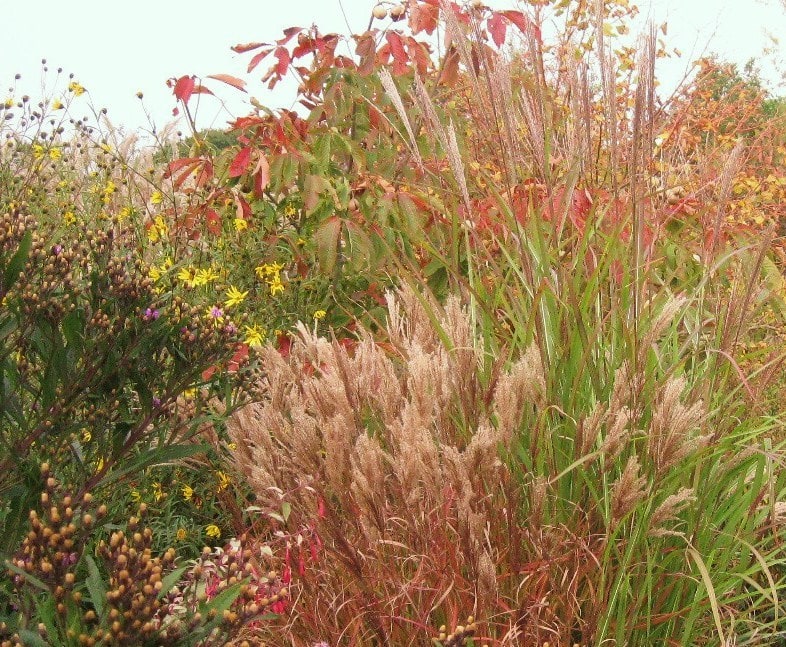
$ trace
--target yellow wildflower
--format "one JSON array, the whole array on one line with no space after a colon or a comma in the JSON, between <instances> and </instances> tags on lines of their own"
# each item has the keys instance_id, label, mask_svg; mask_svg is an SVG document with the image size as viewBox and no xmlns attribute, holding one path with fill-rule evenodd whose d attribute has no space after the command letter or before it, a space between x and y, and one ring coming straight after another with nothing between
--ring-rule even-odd
<instances>
[{"instance_id":1,"label":"yellow wildflower","mask_svg":"<svg viewBox=\"0 0 786 647\"><path fill-rule=\"evenodd\" d=\"M60 148L56 147L50 149L48 154L50 159L54 161L59 160L62 156L62 152Z\"/></svg>"},{"instance_id":2,"label":"yellow wildflower","mask_svg":"<svg viewBox=\"0 0 786 647\"><path fill-rule=\"evenodd\" d=\"M76 222L76 218L74 212L69 210L70 211L66 211L63 215L63 221L65 225L71 225L75 223Z\"/></svg>"},{"instance_id":3,"label":"yellow wildflower","mask_svg":"<svg viewBox=\"0 0 786 647\"><path fill-rule=\"evenodd\" d=\"M118 213L118 217L120 221L126 220L128 218L132 215L133 211L130 207L126 206L121 209Z\"/></svg>"},{"instance_id":4,"label":"yellow wildflower","mask_svg":"<svg viewBox=\"0 0 786 647\"><path fill-rule=\"evenodd\" d=\"M279 292L284 292L284 287L281 281L277 276L276 280L269 282L271 295L275 295Z\"/></svg>"},{"instance_id":5,"label":"yellow wildflower","mask_svg":"<svg viewBox=\"0 0 786 647\"><path fill-rule=\"evenodd\" d=\"M225 302L225 306L228 308L238 305L243 302L247 295L249 291L241 292L234 286L230 286L226 293L227 299Z\"/></svg>"},{"instance_id":6,"label":"yellow wildflower","mask_svg":"<svg viewBox=\"0 0 786 647\"><path fill-rule=\"evenodd\" d=\"M91 431L87 428L83 428L82 431L82 441L83 443L87 443L91 441L92 437Z\"/></svg>"},{"instance_id":7,"label":"yellow wildflower","mask_svg":"<svg viewBox=\"0 0 786 647\"><path fill-rule=\"evenodd\" d=\"M187 538L188 534L187 530L185 528L179 527L176 533L176 537L177 541L183 541Z\"/></svg>"},{"instance_id":8,"label":"yellow wildflower","mask_svg":"<svg viewBox=\"0 0 786 647\"><path fill-rule=\"evenodd\" d=\"M169 232L168 226L163 217L158 215L151 224L148 230L148 237L151 242L155 242L166 237Z\"/></svg>"},{"instance_id":9,"label":"yellow wildflower","mask_svg":"<svg viewBox=\"0 0 786 647\"><path fill-rule=\"evenodd\" d=\"M325 317L326 315L326 311L321 309L314 312L313 317L315 320L319 320Z\"/></svg>"},{"instance_id":10,"label":"yellow wildflower","mask_svg":"<svg viewBox=\"0 0 786 647\"><path fill-rule=\"evenodd\" d=\"M181 281L188 287L192 287L192 288L196 286L196 272L193 268L189 267L185 267L180 269L177 275L177 279Z\"/></svg>"},{"instance_id":11,"label":"yellow wildflower","mask_svg":"<svg viewBox=\"0 0 786 647\"><path fill-rule=\"evenodd\" d=\"M265 337L265 333L264 329L260 328L258 324L254 324L253 326L244 326L245 333L245 337L244 341L249 347L258 348L262 346Z\"/></svg>"},{"instance_id":12,"label":"yellow wildflower","mask_svg":"<svg viewBox=\"0 0 786 647\"><path fill-rule=\"evenodd\" d=\"M206 285L220 277L214 268L210 267L197 270L194 276L193 282L195 286L201 286Z\"/></svg>"},{"instance_id":13,"label":"yellow wildflower","mask_svg":"<svg viewBox=\"0 0 786 647\"><path fill-rule=\"evenodd\" d=\"M197 393L197 389L198 388L194 387L190 388L183 391L183 397L187 400L191 400L195 399Z\"/></svg>"},{"instance_id":14,"label":"yellow wildflower","mask_svg":"<svg viewBox=\"0 0 786 647\"><path fill-rule=\"evenodd\" d=\"M69 83L68 90L74 93L75 96L81 96L85 91L84 87L79 83L75 81L71 81L73 82Z\"/></svg>"},{"instance_id":15,"label":"yellow wildflower","mask_svg":"<svg viewBox=\"0 0 786 647\"><path fill-rule=\"evenodd\" d=\"M60 99L55 99L52 104L52 110L60 110L64 108L64 106Z\"/></svg>"},{"instance_id":16,"label":"yellow wildflower","mask_svg":"<svg viewBox=\"0 0 786 647\"><path fill-rule=\"evenodd\" d=\"M189 501L192 499L194 492L192 487L185 483L182 487L182 493L185 500Z\"/></svg>"},{"instance_id":17,"label":"yellow wildflower","mask_svg":"<svg viewBox=\"0 0 786 647\"><path fill-rule=\"evenodd\" d=\"M167 496L163 489L161 482L154 482L152 486L153 496L155 501L158 502Z\"/></svg>"},{"instance_id":18,"label":"yellow wildflower","mask_svg":"<svg viewBox=\"0 0 786 647\"><path fill-rule=\"evenodd\" d=\"M44 150L45 150L43 146L39 144L35 144L32 146L33 154L33 155L35 159L39 159L43 158L44 154Z\"/></svg>"},{"instance_id":19,"label":"yellow wildflower","mask_svg":"<svg viewBox=\"0 0 786 647\"><path fill-rule=\"evenodd\" d=\"M163 194L159 191L155 191L152 195L150 200L152 204L160 204L163 200Z\"/></svg>"},{"instance_id":20,"label":"yellow wildflower","mask_svg":"<svg viewBox=\"0 0 786 647\"><path fill-rule=\"evenodd\" d=\"M142 498L140 492L136 490L132 490L130 494L131 498L133 502L137 503L141 502Z\"/></svg>"},{"instance_id":21,"label":"yellow wildflower","mask_svg":"<svg viewBox=\"0 0 786 647\"><path fill-rule=\"evenodd\" d=\"M227 488L231 483L231 478L227 474L222 471L217 471L216 476L218 483L218 490L219 492Z\"/></svg>"},{"instance_id":22,"label":"yellow wildflower","mask_svg":"<svg viewBox=\"0 0 786 647\"><path fill-rule=\"evenodd\" d=\"M117 187L110 179L105 186L102 191L102 202L107 205L110 202L112 194L116 191Z\"/></svg>"},{"instance_id":23,"label":"yellow wildflower","mask_svg":"<svg viewBox=\"0 0 786 647\"><path fill-rule=\"evenodd\" d=\"M248 222L243 218L235 218L233 222L235 228L238 232L246 230L248 227Z\"/></svg>"},{"instance_id":24,"label":"yellow wildflower","mask_svg":"<svg viewBox=\"0 0 786 647\"><path fill-rule=\"evenodd\" d=\"M215 524L211 524L205 527L205 534L209 537L218 539L221 535L220 529Z\"/></svg>"},{"instance_id":25,"label":"yellow wildflower","mask_svg":"<svg viewBox=\"0 0 786 647\"><path fill-rule=\"evenodd\" d=\"M278 275L285 265L277 263L268 264L266 263L256 267L255 270L257 277L261 279L272 278Z\"/></svg>"}]
</instances>

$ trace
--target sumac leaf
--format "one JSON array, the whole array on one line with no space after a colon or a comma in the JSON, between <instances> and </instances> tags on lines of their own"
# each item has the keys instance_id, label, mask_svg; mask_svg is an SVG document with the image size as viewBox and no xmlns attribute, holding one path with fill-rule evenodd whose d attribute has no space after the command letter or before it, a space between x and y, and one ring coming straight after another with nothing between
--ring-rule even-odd
<instances>
[{"instance_id":1,"label":"sumac leaf","mask_svg":"<svg viewBox=\"0 0 786 647\"><path fill-rule=\"evenodd\" d=\"M499 47L505 42L507 28L507 24L502 14L498 12L494 12L488 20L487 24L487 28L496 46Z\"/></svg>"},{"instance_id":2,"label":"sumac leaf","mask_svg":"<svg viewBox=\"0 0 786 647\"><path fill-rule=\"evenodd\" d=\"M237 153L230 166L229 171L229 177L238 177L244 174L250 163L251 159L251 147L244 147Z\"/></svg>"},{"instance_id":3,"label":"sumac leaf","mask_svg":"<svg viewBox=\"0 0 786 647\"><path fill-rule=\"evenodd\" d=\"M217 74L213 75L209 75L208 78L214 79L220 81L229 85L243 92L247 92L245 88L246 82L243 80L228 74Z\"/></svg>"},{"instance_id":4,"label":"sumac leaf","mask_svg":"<svg viewBox=\"0 0 786 647\"><path fill-rule=\"evenodd\" d=\"M195 89L195 77L191 76L181 76L175 83L173 93L176 98L184 103L188 103Z\"/></svg>"}]
</instances>

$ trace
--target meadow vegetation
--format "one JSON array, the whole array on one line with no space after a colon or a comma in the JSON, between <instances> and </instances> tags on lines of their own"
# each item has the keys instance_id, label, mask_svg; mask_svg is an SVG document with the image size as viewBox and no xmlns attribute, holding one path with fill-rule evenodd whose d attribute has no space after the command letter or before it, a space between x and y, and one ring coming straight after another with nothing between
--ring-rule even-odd
<instances>
[{"instance_id":1,"label":"meadow vegetation","mask_svg":"<svg viewBox=\"0 0 786 647\"><path fill-rule=\"evenodd\" d=\"M271 87L289 73L299 78L299 110L271 110L258 104L224 133L199 130L196 96L248 89L233 75L169 80L188 138L159 133L154 148L112 130L100 111L81 119L88 93L72 76L39 101L10 91L0 110L0 498L0 644L5 645L540 645L778 645L786 639L786 480L783 421L786 284L782 275L786 140L782 103L762 86L756 71L705 57L677 92L663 97L656 74L657 59L675 54L654 27L637 38L628 33L636 8L625 0L589 3L542 0L507 10L432 0L377 5L365 33L346 37L292 27L277 42L236 45Z\"/></svg>"}]
</instances>

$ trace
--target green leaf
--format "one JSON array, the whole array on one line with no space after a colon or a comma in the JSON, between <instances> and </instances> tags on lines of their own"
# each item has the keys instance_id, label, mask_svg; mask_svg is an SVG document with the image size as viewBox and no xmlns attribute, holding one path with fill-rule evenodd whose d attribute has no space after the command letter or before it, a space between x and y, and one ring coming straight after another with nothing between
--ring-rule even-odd
<instances>
[{"instance_id":1,"label":"green leaf","mask_svg":"<svg viewBox=\"0 0 786 647\"><path fill-rule=\"evenodd\" d=\"M119 480L129 474L137 473L153 465L162 464L181 460L200 453L204 453L210 448L205 444L190 444L186 445L178 444L156 448L144 451L138 455L127 460L122 468L112 470L102 480L100 485L104 486Z\"/></svg>"},{"instance_id":2,"label":"green leaf","mask_svg":"<svg viewBox=\"0 0 786 647\"><path fill-rule=\"evenodd\" d=\"M16 252L11 258L5 270L3 281L3 291L7 292L13 284L22 270L27 260L32 244L32 231L27 231L23 236L19 246Z\"/></svg>"},{"instance_id":3,"label":"green leaf","mask_svg":"<svg viewBox=\"0 0 786 647\"><path fill-rule=\"evenodd\" d=\"M241 592L241 582L225 589L220 592L211 600L205 604L202 611L203 615L207 615L214 609L217 613L216 617L220 618L223 611L227 610L239 596Z\"/></svg>"},{"instance_id":4,"label":"green leaf","mask_svg":"<svg viewBox=\"0 0 786 647\"><path fill-rule=\"evenodd\" d=\"M8 560L5 560L5 566L11 571L25 578L25 580L43 591L50 591L49 587L39 579L20 568Z\"/></svg>"},{"instance_id":5,"label":"green leaf","mask_svg":"<svg viewBox=\"0 0 786 647\"><path fill-rule=\"evenodd\" d=\"M322 271L326 274L331 274L337 262L339 238L341 233L343 223L339 217L333 216L321 224L314 233L313 237L316 244L317 257Z\"/></svg>"},{"instance_id":6,"label":"green leaf","mask_svg":"<svg viewBox=\"0 0 786 647\"><path fill-rule=\"evenodd\" d=\"M159 600L169 593L172 589L180 580L182 576L189 567L188 564L175 569L164 577L162 581L162 586L157 598Z\"/></svg>"},{"instance_id":7,"label":"green leaf","mask_svg":"<svg viewBox=\"0 0 786 647\"><path fill-rule=\"evenodd\" d=\"M27 629L21 629L18 633L24 645L32 647L49 647L49 644L37 633Z\"/></svg>"},{"instance_id":8,"label":"green leaf","mask_svg":"<svg viewBox=\"0 0 786 647\"><path fill-rule=\"evenodd\" d=\"M105 584L95 561L89 554L85 556L88 572L86 583L90 596L91 601L99 618L103 619L105 607L104 605L107 591Z\"/></svg>"}]
</instances>

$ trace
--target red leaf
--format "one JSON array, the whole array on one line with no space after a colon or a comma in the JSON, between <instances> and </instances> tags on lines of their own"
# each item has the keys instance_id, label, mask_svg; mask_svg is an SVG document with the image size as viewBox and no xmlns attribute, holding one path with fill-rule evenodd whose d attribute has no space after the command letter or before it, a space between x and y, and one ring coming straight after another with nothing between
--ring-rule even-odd
<instances>
[{"instance_id":1,"label":"red leaf","mask_svg":"<svg viewBox=\"0 0 786 647\"><path fill-rule=\"evenodd\" d=\"M251 116L241 117L237 118L234 122L231 123L231 129L244 129L253 126L261 125L266 120L263 118L258 116L250 115Z\"/></svg>"},{"instance_id":2,"label":"red leaf","mask_svg":"<svg viewBox=\"0 0 786 647\"><path fill-rule=\"evenodd\" d=\"M386 35L386 39L389 45L393 58L393 73L396 75L406 74L408 70L409 58L406 52L403 42L399 33L390 30Z\"/></svg>"},{"instance_id":3,"label":"red leaf","mask_svg":"<svg viewBox=\"0 0 786 647\"><path fill-rule=\"evenodd\" d=\"M252 42L251 43L239 44L231 47L232 51L239 53L246 53L267 45L269 45L268 43Z\"/></svg>"},{"instance_id":4,"label":"red leaf","mask_svg":"<svg viewBox=\"0 0 786 647\"><path fill-rule=\"evenodd\" d=\"M194 91L195 85L195 77L191 76L181 76L175 83L173 93L176 98L184 103L187 103Z\"/></svg>"},{"instance_id":5,"label":"red leaf","mask_svg":"<svg viewBox=\"0 0 786 647\"><path fill-rule=\"evenodd\" d=\"M265 58L274 50L271 48L266 48L252 57L252 58L248 65L247 70L248 73L252 72L259 64Z\"/></svg>"},{"instance_id":6,"label":"red leaf","mask_svg":"<svg viewBox=\"0 0 786 647\"><path fill-rule=\"evenodd\" d=\"M214 93L210 90L204 86L200 84L196 84L193 89L193 93L198 94L203 94L214 95Z\"/></svg>"},{"instance_id":7,"label":"red leaf","mask_svg":"<svg viewBox=\"0 0 786 647\"><path fill-rule=\"evenodd\" d=\"M304 30L302 29L304 28L292 26L284 30L284 37L276 41L276 45L282 46L286 44L296 34Z\"/></svg>"},{"instance_id":8,"label":"red leaf","mask_svg":"<svg viewBox=\"0 0 786 647\"><path fill-rule=\"evenodd\" d=\"M186 157L184 158L176 159L169 163L164 171L163 178L167 179L173 175L176 172L188 166L193 166L202 161L202 158L194 157Z\"/></svg>"},{"instance_id":9,"label":"red leaf","mask_svg":"<svg viewBox=\"0 0 786 647\"><path fill-rule=\"evenodd\" d=\"M488 30L492 37L493 42L495 43L497 47L501 47L505 41L507 25L501 13L494 12L488 20L487 25Z\"/></svg>"},{"instance_id":10,"label":"red leaf","mask_svg":"<svg viewBox=\"0 0 786 647\"><path fill-rule=\"evenodd\" d=\"M250 220L252 215L251 207L247 201L240 195L236 193L235 197L236 211L236 217L241 218L245 220Z\"/></svg>"},{"instance_id":11,"label":"red leaf","mask_svg":"<svg viewBox=\"0 0 786 647\"><path fill-rule=\"evenodd\" d=\"M409 24L414 36L423 31L430 35L434 32L438 24L439 8L439 4L416 4L409 7Z\"/></svg>"},{"instance_id":12,"label":"red leaf","mask_svg":"<svg viewBox=\"0 0 786 647\"><path fill-rule=\"evenodd\" d=\"M243 363L248 359L249 353L249 346L244 343L238 343L235 352L228 365L228 372L236 372Z\"/></svg>"},{"instance_id":13,"label":"red leaf","mask_svg":"<svg viewBox=\"0 0 786 647\"><path fill-rule=\"evenodd\" d=\"M206 214L205 220L207 229L210 234L217 236L221 234L221 218L215 210L209 209Z\"/></svg>"},{"instance_id":14,"label":"red leaf","mask_svg":"<svg viewBox=\"0 0 786 647\"><path fill-rule=\"evenodd\" d=\"M421 76L425 76L427 72L429 64L431 63L430 51L428 45L411 37L408 37L408 50L415 63L418 72Z\"/></svg>"},{"instance_id":15,"label":"red leaf","mask_svg":"<svg viewBox=\"0 0 786 647\"><path fill-rule=\"evenodd\" d=\"M504 16L521 30L525 35L528 34L530 29L531 29L535 37L539 41L541 41L541 33L540 28L521 12L512 10L505 10L498 13Z\"/></svg>"},{"instance_id":16,"label":"red leaf","mask_svg":"<svg viewBox=\"0 0 786 647\"><path fill-rule=\"evenodd\" d=\"M266 157L262 154L260 154L259 160L254 171L254 193L257 198L261 197L264 190L268 185L270 181L270 167Z\"/></svg>"},{"instance_id":17,"label":"red leaf","mask_svg":"<svg viewBox=\"0 0 786 647\"><path fill-rule=\"evenodd\" d=\"M245 88L246 82L243 80L233 76L225 74L217 74L213 75L209 75L208 78L218 80L231 86L241 91L246 92Z\"/></svg>"},{"instance_id":18,"label":"red leaf","mask_svg":"<svg viewBox=\"0 0 786 647\"><path fill-rule=\"evenodd\" d=\"M289 51L284 47L278 47L275 52L275 56L278 61L276 68L276 73L280 76L285 75L288 69L291 59Z\"/></svg>"},{"instance_id":19,"label":"red leaf","mask_svg":"<svg viewBox=\"0 0 786 647\"><path fill-rule=\"evenodd\" d=\"M292 340L290 336L284 333L282 333L277 336L277 349L279 353L283 358L287 358L290 354L290 350L292 345Z\"/></svg>"},{"instance_id":20,"label":"red leaf","mask_svg":"<svg viewBox=\"0 0 786 647\"><path fill-rule=\"evenodd\" d=\"M251 157L251 147L243 147L237 154L230 165L229 172L229 177L239 177L245 172L250 163Z\"/></svg>"}]
</instances>

